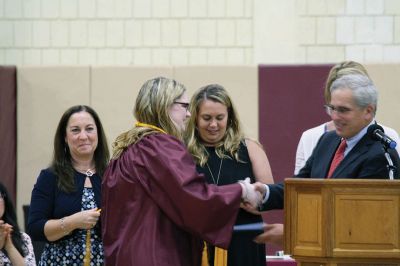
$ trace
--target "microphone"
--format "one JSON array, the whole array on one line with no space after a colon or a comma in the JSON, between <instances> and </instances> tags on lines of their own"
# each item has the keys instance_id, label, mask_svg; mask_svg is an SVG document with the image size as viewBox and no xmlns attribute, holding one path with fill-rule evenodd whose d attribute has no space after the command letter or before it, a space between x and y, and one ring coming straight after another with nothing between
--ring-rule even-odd
<instances>
[{"instance_id":1,"label":"microphone","mask_svg":"<svg viewBox=\"0 0 400 266\"><path fill-rule=\"evenodd\" d=\"M383 129L380 125L376 124L372 124L374 125L369 126L367 132L368 135L373 139L381 142L386 148L395 149L395 148L397 145L397 143L395 141L385 134Z\"/></svg>"}]
</instances>

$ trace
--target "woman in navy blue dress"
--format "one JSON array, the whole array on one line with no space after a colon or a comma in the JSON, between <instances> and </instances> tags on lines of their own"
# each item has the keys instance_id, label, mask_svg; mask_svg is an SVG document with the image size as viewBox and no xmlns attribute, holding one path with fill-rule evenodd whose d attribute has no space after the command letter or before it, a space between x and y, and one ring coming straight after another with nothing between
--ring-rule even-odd
<instances>
[{"instance_id":1,"label":"woman in navy blue dress","mask_svg":"<svg viewBox=\"0 0 400 266\"><path fill-rule=\"evenodd\" d=\"M103 247L101 239L101 231L99 222L101 197L101 178L109 159L109 152L106 139L102 125L96 112L88 106L78 105L70 108L63 114L57 128L54 140L54 150L53 159L50 167L41 171L36 183L33 188L28 221L28 231L34 240L47 241L38 265L104 265Z\"/></svg>"}]
</instances>

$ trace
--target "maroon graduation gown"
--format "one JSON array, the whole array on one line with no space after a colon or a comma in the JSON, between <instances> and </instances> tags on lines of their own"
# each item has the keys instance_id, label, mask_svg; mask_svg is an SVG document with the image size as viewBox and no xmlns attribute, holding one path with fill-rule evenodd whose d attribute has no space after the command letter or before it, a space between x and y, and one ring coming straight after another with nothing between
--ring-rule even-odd
<instances>
[{"instance_id":1,"label":"maroon graduation gown","mask_svg":"<svg viewBox=\"0 0 400 266\"><path fill-rule=\"evenodd\" d=\"M239 208L241 196L241 188L239 184L235 184L224 186L207 185L202 174L197 173L193 158L181 141L169 135L156 133L146 136L136 144L132 145L117 159L111 161L103 177L102 190L102 232L105 255L106 265L160 266L164 265L179 266L193 266L200 265L203 244L203 240L223 248L227 248L231 238L233 228Z\"/></svg>"}]
</instances>

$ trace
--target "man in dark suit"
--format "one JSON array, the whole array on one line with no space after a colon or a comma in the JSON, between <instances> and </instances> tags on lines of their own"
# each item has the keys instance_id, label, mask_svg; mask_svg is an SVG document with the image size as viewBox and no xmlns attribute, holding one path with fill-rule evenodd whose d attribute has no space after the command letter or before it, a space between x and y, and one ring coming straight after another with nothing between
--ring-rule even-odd
<instances>
[{"instance_id":1,"label":"man in dark suit","mask_svg":"<svg viewBox=\"0 0 400 266\"><path fill-rule=\"evenodd\" d=\"M325 133L320 139L311 156L303 167L295 177L308 178L332 178L389 179L389 173L382 145L379 141L373 140L367 132L369 126L376 123L374 119L376 111L378 94L374 85L370 79L363 75L346 75L336 80L331 87L331 100L330 104L325 106L327 112L331 117L335 126L335 130ZM266 198L261 210L278 209L283 209L283 183L272 185L266 186ZM397 170L399 166L399 156L395 150L389 150L391 158ZM395 170L394 177L399 179L399 171ZM340 149L342 151L341 155L337 155ZM342 158L336 159L341 156Z\"/></svg>"},{"instance_id":2,"label":"man in dark suit","mask_svg":"<svg viewBox=\"0 0 400 266\"><path fill-rule=\"evenodd\" d=\"M346 75L333 82L330 89L331 93L331 103L325 106L327 112L331 117L335 126L335 131L331 131L322 135L310 158L296 176L303 178L340 178L377 179L389 179L389 174L382 144L374 139L367 133L368 127L376 123L374 119L377 107L377 91L371 80L363 75ZM282 209L284 204L284 187L281 183L270 185L258 185L257 189L265 194L264 203L260 210ZM256 238L256 242L281 243L283 236L283 224L270 224L265 226L265 232ZM395 167L394 178L399 179L399 154L394 150L389 150L390 156Z\"/></svg>"}]
</instances>

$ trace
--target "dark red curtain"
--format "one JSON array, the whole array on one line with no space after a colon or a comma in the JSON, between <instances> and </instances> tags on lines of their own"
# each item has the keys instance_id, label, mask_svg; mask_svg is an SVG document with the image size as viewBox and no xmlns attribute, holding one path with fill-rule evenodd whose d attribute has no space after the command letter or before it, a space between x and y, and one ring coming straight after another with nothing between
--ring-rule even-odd
<instances>
[{"instance_id":1,"label":"dark red curtain","mask_svg":"<svg viewBox=\"0 0 400 266\"><path fill-rule=\"evenodd\" d=\"M16 119L16 99L17 95L16 80L16 66L0 66L0 153L1 151L0 160L0 180L7 188L13 199L15 205L16 199L16 140L17 136Z\"/></svg>"},{"instance_id":2,"label":"dark red curtain","mask_svg":"<svg viewBox=\"0 0 400 266\"><path fill-rule=\"evenodd\" d=\"M284 178L293 176L295 162L295 156L298 142L303 131L329 120L329 118L325 113L323 107L324 103L323 90L326 78L332 65L283 65L279 66L269 65L261 65L259 68L259 138L265 149L270 162L274 179L276 183L283 181ZM268 211L263 215L266 222L271 223L283 223L283 211ZM267 247L268 254L274 255L277 247Z\"/></svg>"}]
</instances>

